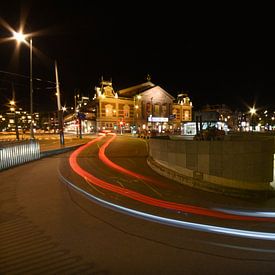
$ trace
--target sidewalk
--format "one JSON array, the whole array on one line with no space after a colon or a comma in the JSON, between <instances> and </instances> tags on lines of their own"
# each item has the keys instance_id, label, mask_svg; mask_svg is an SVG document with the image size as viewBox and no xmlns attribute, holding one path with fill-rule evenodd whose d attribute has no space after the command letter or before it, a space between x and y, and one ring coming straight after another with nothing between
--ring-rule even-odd
<instances>
[{"instance_id":1,"label":"sidewalk","mask_svg":"<svg viewBox=\"0 0 275 275\"><path fill-rule=\"evenodd\" d=\"M60 142L59 138L55 139L39 139L38 137L37 141L39 142L40 147L41 157L46 157L57 154L63 153L74 149L90 141L96 137L95 135L88 135L90 136L85 136L81 139L76 137L65 137L64 144L65 145L61 145Z\"/></svg>"},{"instance_id":2,"label":"sidewalk","mask_svg":"<svg viewBox=\"0 0 275 275\"><path fill-rule=\"evenodd\" d=\"M98 136L97 135L87 134L83 134L82 138L81 139L75 135L69 134L65 134L64 139L64 145L60 145L60 138L58 134L35 134L35 140L39 142L41 154L45 156L46 151L50 154L55 154L64 152L72 149L88 142L94 138ZM12 143L17 142L14 134L8 134L0 133L0 143L7 144L11 142ZM29 135L25 135L23 139L20 136L20 141L29 139Z\"/></svg>"}]
</instances>

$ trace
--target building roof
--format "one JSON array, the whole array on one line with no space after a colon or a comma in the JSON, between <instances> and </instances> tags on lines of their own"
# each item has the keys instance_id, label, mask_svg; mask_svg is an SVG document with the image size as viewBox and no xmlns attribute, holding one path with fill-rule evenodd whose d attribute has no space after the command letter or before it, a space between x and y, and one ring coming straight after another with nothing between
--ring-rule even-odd
<instances>
[{"instance_id":1,"label":"building roof","mask_svg":"<svg viewBox=\"0 0 275 275\"><path fill-rule=\"evenodd\" d=\"M145 91L151 88L157 86L148 80L147 82L137 85L129 87L128 88L119 90L118 93L120 96L131 97L135 95Z\"/></svg>"},{"instance_id":2,"label":"building roof","mask_svg":"<svg viewBox=\"0 0 275 275\"><path fill-rule=\"evenodd\" d=\"M156 86L149 88L142 92L142 94L153 93L157 95L157 94L161 94L161 93L166 95L167 97L171 98L172 101L176 99L170 94L162 88L161 87L157 85L158 86Z\"/></svg>"}]
</instances>

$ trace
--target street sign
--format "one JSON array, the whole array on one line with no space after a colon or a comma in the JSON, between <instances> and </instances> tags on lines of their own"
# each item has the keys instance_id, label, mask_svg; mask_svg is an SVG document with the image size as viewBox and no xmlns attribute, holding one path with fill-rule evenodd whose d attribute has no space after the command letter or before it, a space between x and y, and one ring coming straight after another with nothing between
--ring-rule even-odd
<instances>
[{"instance_id":1,"label":"street sign","mask_svg":"<svg viewBox=\"0 0 275 275\"><path fill-rule=\"evenodd\" d=\"M87 116L83 113L78 113L78 118L82 120L84 120L86 117Z\"/></svg>"}]
</instances>

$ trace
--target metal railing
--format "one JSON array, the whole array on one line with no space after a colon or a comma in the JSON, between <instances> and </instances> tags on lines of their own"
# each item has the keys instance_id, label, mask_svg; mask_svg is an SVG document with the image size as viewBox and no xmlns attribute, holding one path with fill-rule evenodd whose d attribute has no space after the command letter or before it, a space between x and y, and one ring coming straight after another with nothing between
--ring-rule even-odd
<instances>
[{"instance_id":1,"label":"metal railing","mask_svg":"<svg viewBox=\"0 0 275 275\"><path fill-rule=\"evenodd\" d=\"M11 167L35 160L40 158L40 146L37 140L31 140L29 141L21 141L10 143L12 142L6 142L0 143L0 171Z\"/></svg>"}]
</instances>

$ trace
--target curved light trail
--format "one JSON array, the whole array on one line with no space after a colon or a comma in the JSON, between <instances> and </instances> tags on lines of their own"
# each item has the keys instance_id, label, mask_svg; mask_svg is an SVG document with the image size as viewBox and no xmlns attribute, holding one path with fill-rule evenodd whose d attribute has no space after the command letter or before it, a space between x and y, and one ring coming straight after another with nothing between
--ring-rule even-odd
<instances>
[{"instance_id":1,"label":"curved light trail","mask_svg":"<svg viewBox=\"0 0 275 275\"><path fill-rule=\"evenodd\" d=\"M73 152L70 156L69 161L71 168L79 175L92 184L115 193L119 194L137 201L150 205L163 208L168 209L194 214L211 217L225 219L233 220L252 221L262 221L275 222L275 218L267 217L253 217L249 216L226 213L220 211L203 208L189 205L166 201L150 197L129 189L120 187L107 182L100 179L94 176L79 166L77 162L77 157L84 149L88 147L93 143L97 141L103 137L100 137L79 148Z\"/></svg>"},{"instance_id":2,"label":"curved light trail","mask_svg":"<svg viewBox=\"0 0 275 275\"><path fill-rule=\"evenodd\" d=\"M100 160L113 169L114 169L120 172L121 173L126 174L133 177L152 183L159 186L161 183L151 178L134 172L126 169L125 168L118 165L113 162L108 158L107 158L105 154L105 150L109 145L116 137L116 135L112 133L112 138L111 138L108 140L100 147L99 152L99 156Z\"/></svg>"},{"instance_id":3,"label":"curved light trail","mask_svg":"<svg viewBox=\"0 0 275 275\"><path fill-rule=\"evenodd\" d=\"M109 159L105 154L105 150L109 145L116 137L116 135L112 133L113 137L103 144L100 148L99 153L99 157L105 164L114 169L122 173L127 174L133 177L147 181L159 185L159 182L153 179L134 172L126 169L116 164ZM222 212L229 214L237 215L241 216L260 217L264 217L275 218L275 212L271 212L253 211L235 210L219 208L214 208L211 210Z\"/></svg>"},{"instance_id":4,"label":"curved light trail","mask_svg":"<svg viewBox=\"0 0 275 275\"><path fill-rule=\"evenodd\" d=\"M60 174L60 176L64 182L68 184L68 185L86 196L90 199L104 206L135 216L151 221L154 221L163 224L181 228L189 229L206 232L233 236L237 237L241 237L264 240L273 241L275 240L275 233L261 232L256 231L242 230L217 226L203 224L179 220L158 216L151 214L117 205L110 202L97 197L85 191L66 179Z\"/></svg>"},{"instance_id":5,"label":"curved light trail","mask_svg":"<svg viewBox=\"0 0 275 275\"><path fill-rule=\"evenodd\" d=\"M254 217L266 217L275 218L275 212L271 212L257 211L259 210L252 211L236 210L220 208L214 208L214 210L215 210L226 213L237 215L242 215Z\"/></svg>"}]
</instances>

